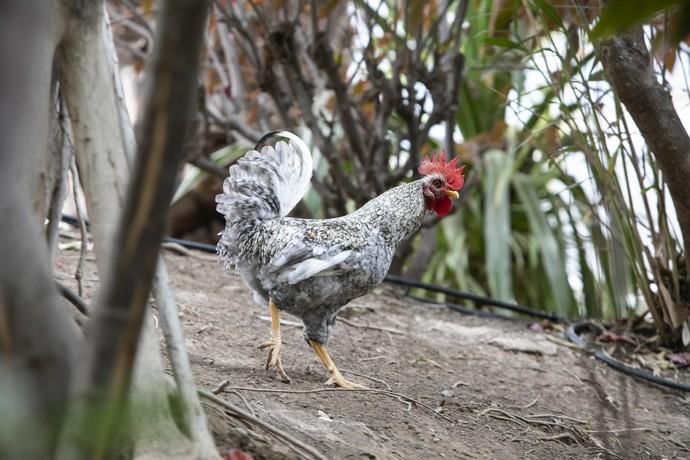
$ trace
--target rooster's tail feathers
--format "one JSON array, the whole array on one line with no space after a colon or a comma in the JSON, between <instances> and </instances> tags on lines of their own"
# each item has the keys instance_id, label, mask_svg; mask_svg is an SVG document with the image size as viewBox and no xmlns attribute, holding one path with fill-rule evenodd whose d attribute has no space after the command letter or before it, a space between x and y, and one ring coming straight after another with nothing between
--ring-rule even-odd
<instances>
[{"instance_id":1,"label":"rooster's tail feathers","mask_svg":"<svg viewBox=\"0 0 690 460\"><path fill-rule=\"evenodd\" d=\"M226 228L219 243L219 251L233 265L240 250L243 236L248 234L258 223L277 217L287 215L303 197L311 181L313 165L311 155L307 146L299 137L289 131L279 131L265 136L257 147L268 137L279 137L289 140L276 142L275 147L269 146L260 147L260 151L250 150L229 169L229 175L223 183L223 193L216 196L217 211L226 218Z\"/></svg>"}]
</instances>

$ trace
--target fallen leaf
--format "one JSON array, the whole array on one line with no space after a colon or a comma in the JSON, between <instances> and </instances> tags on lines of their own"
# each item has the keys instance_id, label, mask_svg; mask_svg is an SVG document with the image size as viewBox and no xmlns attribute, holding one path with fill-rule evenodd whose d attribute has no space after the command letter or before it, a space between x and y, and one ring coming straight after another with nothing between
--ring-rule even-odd
<instances>
[{"instance_id":1,"label":"fallen leaf","mask_svg":"<svg viewBox=\"0 0 690 460\"><path fill-rule=\"evenodd\" d=\"M253 457L249 454L241 450L237 449L231 449L223 455L223 460L253 460Z\"/></svg>"},{"instance_id":2,"label":"fallen leaf","mask_svg":"<svg viewBox=\"0 0 690 460\"><path fill-rule=\"evenodd\" d=\"M677 367L682 368L690 365L690 352L683 352L679 353L672 354L668 356L669 361Z\"/></svg>"},{"instance_id":3,"label":"fallen leaf","mask_svg":"<svg viewBox=\"0 0 690 460\"><path fill-rule=\"evenodd\" d=\"M321 410L318 410L317 413L318 414L317 418L330 422L334 420L328 415L328 414Z\"/></svg>"},{"instance_id":4,"label":"fallen leaf","mask_svg":"<svg viewBox=\"0 0 690 460\"><path fill-rule=\"evenodd\" d=\"M534 323L529 324L528 328L533 332L544 332L544 328L540 323L536 322Z\"/></svg>"},{"instance_id":5,"label":"fallen leaf","mask_svg":"<svg viewBox=\"0 0 690 460\"><path fill-rule=\"evenodd\" d=\"M416 364L421 362L430 364L431 365L438 368L444 368L440 364L433 360L425 357L420 357L410 361L410 364Z\"/></svg>"},{"instance_id":6,"label":"fallen leaf","mask_svg":"<svg viewBox=\"0 0 690 460\"><path fill-rule=\"evenodd\" d=\"M618 334L610 331L605 331L599 335L596 339L597 342L610 343L615 343L624 342L630 344L634 346L638 343L633 339L625 335Z\"/></svg>"}]
</instances>

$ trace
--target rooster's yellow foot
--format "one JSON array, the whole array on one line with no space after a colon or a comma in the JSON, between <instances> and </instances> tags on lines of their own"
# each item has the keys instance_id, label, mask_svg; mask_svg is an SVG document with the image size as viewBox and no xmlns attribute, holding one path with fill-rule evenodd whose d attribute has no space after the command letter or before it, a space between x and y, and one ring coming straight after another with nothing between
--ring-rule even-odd
<instances>
[{"instance_id":1,"label":"rooster's yellow foot","mask_svg":"<svg viewBox=\"0 0 690 460\"><path fill-rule=\"evenodd\" d=\"M272 299L269 302L269 310L271 314L272 332L270 340L259 345L258 348L261 349L269 348L269 351L266 363L266 369L272 368L276 369L282 382L287 383L291 382L282 365L281 356L281 350L282 344L280 326L280 311Z\"/></svg>"},{"instance_id":2,"label":"rooster's yellow foot","mask_svg":"<svg viewBox=\"0 0 690 460\"><path fill-rule=\"evenodd\" d=\"M325 385L335 385L338 387L345 389L367 389L367 387L363 385L356 383L350 381L344 378L340 372L336 370L334 373L331 373L331 377L325 382Z\"/></svg>"},{"instance_id":3,"label":"rooster's yellow foot","mask_svg":"<svg viewBox=\"0 0 690 460\"><path fill-rule=\"evenodd\" d=\"M348 389L366 389L366 387L356 383L351 382L344 378L331 359L325 346L315 341L309 340L308 343L313 349L324 366L327 370L330 376L329 380L324 384L329 385L333 384L341 388Z\"/></svg>"},{"instance_id":4,"label":"rooster's yellow foot","mask_svg":"<svg viewBox=\"0 0 690 460\"><path fill-rule=\"evenodd\" d=\"M266 369L275 368L277 371L282 382L287 383L291 382L283 367L281 357L281 349L282 345L280 341L276 341L272 339L261 344L256 348L260 349L264 349L268 348L269 350L265 367Z\"/></svg>"}]
</instances>

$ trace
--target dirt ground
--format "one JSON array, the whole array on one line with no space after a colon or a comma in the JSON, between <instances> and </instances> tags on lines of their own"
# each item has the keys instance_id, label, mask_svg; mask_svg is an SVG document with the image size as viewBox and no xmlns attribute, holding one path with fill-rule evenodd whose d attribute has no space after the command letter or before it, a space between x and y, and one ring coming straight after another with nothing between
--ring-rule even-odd
<instances>
[{"instance_id":1,"label":"dirt ground","mask_svg":"<svg viewBox=\"0 0 690 460\"><path fill-rule=\"evenodd\" d=\"M525 322L482 319L407 299L398 288L384 285L371 294L355 301L340 314L351 323L340 322L332 332L328 350L346 377L374 389L389 389L390 393L323 391L326 373L302 337L302 329L294 325L283 326L283 362L292 384L280 383L274 372L263 369L266 354L255 347L270 337L267 312L253 303L250 292L236 275L223 273L213 257L167 254L166 258L198 385L211 391L227 379L227 388L218 396L241 407L248 406L257 417L309 444L331 459L413 459L417 458L498 459L586 459L595 458L662 459L690 458L690 396L635 381L541 333L531 331ZM216 406L206 405L215 436L223 448L240 447L258 459L305 457L254 425L231 418ZM78 251L62 249L56 264L57 278L72 287ZM84 279L87 299L95 291L98 282L90 252Z\"/></svg>"}]
</instances>

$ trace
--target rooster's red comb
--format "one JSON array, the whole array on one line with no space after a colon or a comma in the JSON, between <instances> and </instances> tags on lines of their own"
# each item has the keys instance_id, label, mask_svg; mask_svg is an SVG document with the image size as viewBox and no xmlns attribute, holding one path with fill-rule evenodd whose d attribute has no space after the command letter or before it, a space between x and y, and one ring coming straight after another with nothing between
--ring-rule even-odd
<instances>
[{"instance_id":1,"label":"rooster's red comb","mask_svg":"<svg viewBox=\"0 0 690 460\"><path fill-rule=\"evenodd\" d=\"M449 188L458 192L463 187L464 183L464 175L463 177L464 166L457 167L459 159L457 156L446 163L446 154L444 150L443 152L424 159L421 163L418 169L419 173L424 176L432 174L440 174L444 176Z\"/></svg>"}]
</instances>

